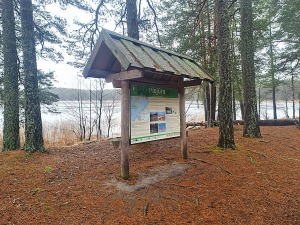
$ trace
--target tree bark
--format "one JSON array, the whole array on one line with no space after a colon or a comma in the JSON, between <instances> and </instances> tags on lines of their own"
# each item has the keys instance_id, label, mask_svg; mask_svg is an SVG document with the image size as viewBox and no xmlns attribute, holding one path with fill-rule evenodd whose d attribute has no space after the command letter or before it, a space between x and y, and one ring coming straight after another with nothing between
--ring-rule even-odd
<instances>
[{"instance_id":1,"label":"tree bark","mask_svg":"<svg viewBox=\"0 0 300 225\"><path fill-rule=\"evenodd\" d=\"M230 36L229 27L228 2L228 0L217 0L217 11L218 14L217 19L217 33L219 53L219 73L220 77L219 96L219 141L218 146L222 148L230 148L235 149L234 137L234 133L232 121L232 89L230 69L229 63L230 49L229 41Z\"/></svg>"},{"instance_id":2,"label":"tree bark","mask_svg":"<svg viewBox=\"0 0 300 225\"><path fill-rule=\"evenodd\" d=\"M292 102L293 114L293 118L294 120L296 115L295 112L296 112L295 107L295 86L294 77L294 73L292 70L292 76L291 80L292 84Z\"/></svg>"},{"instance_id":3,"label":"tree bark","mask_svg":"<svg viewBox=\"0 0 300 225\"><path fill-rule=\"evenodd\" d=\"M275 63L273 46L272 39L272 22L270 22L269 27L269 39L270 55L271 71L272 87L272 93L273 111L273 118L276 119L277 119L277 115L276 98L276 83L275 74L276 68Z\"/></svg>"},{"instance_id":4,"label":"tree bark","mask_svg":"<svg viewBox=\"0 0 300 225\"><path fill-rule=\"evenodd\" d=\"M4 111L3 115L4 119L3 126L3 145L2 147L3 151L10 150L15 150L20 147L19 128L19 101L18 78L19 71L18 68L18 60L16 42L15 24L14 11L14 5L13 1L9 0L2 0L2 23L3 47L4 69L4 74L3 78L4 86Z\"/></svg>"},{"instance_id":5,"label":"tree bark","mask_svg":"<svg viewBox=\"0 0 300 225\"><path fill-rule=\"evenodd\" d=\"M25 143L24 147L25 151L30 152L45 152L43 137L42 132L42 125L39 95L37 73L37 63L36 59L35 38L34 32L33 11L32 0L20 0L21 21L22 41L23 56L24 78L25 105Z\"/></svg>"},{"instance_id":6,"label":"tree bark","mask_svg":"<svg viewBox=\"0 0 300 225\"><path fill-rule=\"evenodd\" d=\"M207 82L205 89L205 94L206 102L205 100L206 106L206 115L207 127L212 127L211 114L211 90L210 83Z\"/></svg>"},{"instance_id":7,"label":"tree bark","mask_svg":"<svg viewBox=\"0 0 300 225\"><path fill-rule=\"evenodd\" d=\"M300 91L298 94L298 104L299 102L298 107L299 105L298 110L298 120L299 124L298 122L298 128L300 128Z\"/></svg>"},{"instance_id":8,"label":"tree bark","mask_svg":"<svg viewBox=\"0 0 300 225\"><path fill-rule=\"evenodd\" d=\"M137 11L137 7L136 0L126 0L126 6L127 12L126 16L127 22L127 32L128 36L133 38L139 40L139 33L138 24Z\"/></svg>"},{"instance_id":9,"label":"tree bark","mask_svg":"<svg viewBox=\"0 0 300 225\"><path fill-rule=\"evenodd\" d=\"M243 85L244 107L244 122L243 136L248 137L261 137L261 135L258 120L257 105L257 101L255 85L255 78L254 55L253 30L252 2L251 0L241 0L241 53L242 63Z\"/></svg>"}]
</instances>

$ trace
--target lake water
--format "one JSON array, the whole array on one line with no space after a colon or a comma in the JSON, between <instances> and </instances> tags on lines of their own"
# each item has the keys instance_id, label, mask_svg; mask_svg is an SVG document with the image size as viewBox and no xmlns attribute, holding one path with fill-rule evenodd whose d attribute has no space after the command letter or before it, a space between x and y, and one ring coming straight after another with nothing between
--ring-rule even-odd
<instances>
[{"instance_id":1,"label":"lake water","mask_svg":"<svg viewBox=\"0 0 300 225\"><path fill-rule=\"evenodd\" d=\"M42 118L45 125L52 126L56 126L59 124L78 124L78 102L58 102L57 107L60 114L53 114L47 113L46 109L42 107ZM186 113L187 121L204 121L204 107L202 103L198 105L196 102L192 102L186 101ZM120 136L120 123L121 113L120 102L116 102L112 119L112 136ZM273 111L271 102L265 102L261 104L261 119L273 119ZM278 118L286 118L285 109L285 102L277 102L277 114ZM110 102L104 102L103 117L102 125L105 134L108 132L104 129L108 127L105 121L105 116L107 113L107 108L110 104ZM89 121L89 112L90 106L88 102L84 102L84 113L87 117ZM288 113L291 118L292 115L292 103L288 101ZM237 119L241 119L241 113L239 108L237 108ZM92 120L97 115L94 113L95 109L92 109ZM298 103L296 107L298 111Z\"/></svg>"},{"instance_id":2,"label":"lake water","mask_svg":"<svg viewBox=\"0 0 300 225\"><path fill-rule=\"evenodd\" d=\"M64 139L68 137L74 141L79 133L79 116L78 103L73 101L61 101L55 104L57 109L60 113L58 114L50 114L45 107L42 107L42 116L44 131L44 136L52 142ZM186 101L186 113L187 121L204 121L204 107L201 103L198 105L194 102ZM120 123L121 113L120 102L116 102L113 113L111 124L110 137L120 136ZM93 104L91 114L90 114L90 106L89 102L83 102L83 112L87 125L87 129L89 129L90 119L91 116L92 125L96 117L96 109ZM105 136L106 138L108 131L107 117L111 108L111 102L104 102L103 114L101 124L104 138ZM263 102L261 105L261 119L273 119L273 111L271 102ZM278 118L286 118L285 107L285 102L277 102L277 112ZM292 103L288 102L288 113L291 118L292 116ZM0 133L2 130L3 120L2 109L0 109L1 113L0 120ZM237 119L241 119L241 115L238 107L237 112ZM298 116L298 104L296 104L296 116ZM95 126L93 130L95 134ZM64 132L64 135L60 133Z\"/></svg>"}]
</instances>

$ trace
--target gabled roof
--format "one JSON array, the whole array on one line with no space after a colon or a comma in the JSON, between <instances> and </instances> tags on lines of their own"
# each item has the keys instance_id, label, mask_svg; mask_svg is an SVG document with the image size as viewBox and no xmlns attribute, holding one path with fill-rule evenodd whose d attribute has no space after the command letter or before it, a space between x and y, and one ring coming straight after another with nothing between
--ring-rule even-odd
<instances>
[{"instance_id":1,"label":"gabled roof","mask_svg":"<svg viewBox=\"0 0 300 225\"><path fill-rule=\"evenodd\" d=\"M184 78L214 81L214 79L191 58L177 53L158 48L143 42L124 36L114 32L103 29L87 63L84 69L83 74L85 78L89 77L106 78L109 74L118 73L124 70L131 70L135 69L140 70L150 71L156 74L168 74L176 76L183 76Z\"/></svg>"}]
</instances>

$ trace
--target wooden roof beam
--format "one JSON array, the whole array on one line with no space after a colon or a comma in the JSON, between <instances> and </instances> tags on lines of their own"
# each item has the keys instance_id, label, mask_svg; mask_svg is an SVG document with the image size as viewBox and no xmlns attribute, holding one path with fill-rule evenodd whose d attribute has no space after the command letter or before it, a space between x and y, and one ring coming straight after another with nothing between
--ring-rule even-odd
<instances>
[{"instance_id":1,"label":"wooden roof beam","mask_svg":"<svg viewBox=\"0 0 300 225\"><path fill-rule=\"evenodd\" d=\"M131 83L144 84L160 86L168 87L173 88L178 88L178 82L172 82L164 80L156 79L147 78L143 78L141 79L137 79L132 81Z\"/></svg>"},{"instance_id":2,"label":"wooden roof beam","mask_svg":"<svg viewBox=\"0 0 300 225\"><path fill-rule=\"evenodd\" d=\"M202 84L202 80L200 79L194 79L196 80L185 81L183 82L183 86L186 87L197 86Z\"/></svg>"},{"instance_id":3,"label":"wooden roof beam","mask_svg":"<svg viewBox=\"0 0 300 225\"><path fill-rule=\"evenodd\" d=\"M133 79L142 78L144 77L143 72L139 70L128 70L130 71L125 71L118 73L111 74L106 77L106 82L112 82L114 80L120 80L118 81L125 80L129 80Z\"/></svg>"}]
</instances>

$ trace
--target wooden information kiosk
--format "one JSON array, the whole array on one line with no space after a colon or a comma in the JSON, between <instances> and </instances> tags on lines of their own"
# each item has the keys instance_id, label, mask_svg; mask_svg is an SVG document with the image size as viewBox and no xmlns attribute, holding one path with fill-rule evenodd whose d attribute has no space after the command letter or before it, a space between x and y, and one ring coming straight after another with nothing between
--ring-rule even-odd
<instances>
[{"instance_id":1,"label":"wooden information kiosk","mask_svg":"<svg viewBox=\"0 0 300 225\"><path fill-rule=\"evenodd\" d=\"M214 82L213 78L206 72L191 58L170 51L164 50L131 38L103 29L87 63L83 72L84 77L105 78L106 82L112 82L115 88L121 88L122 95L121 112L121 176L126 180L129 176L129 149L130 145L154 140L158 140L180 136L182 157L187 160L187 144L186 129L185 106L185 87L200 85L204 81Z\"/></svg>"}]
</instances>

